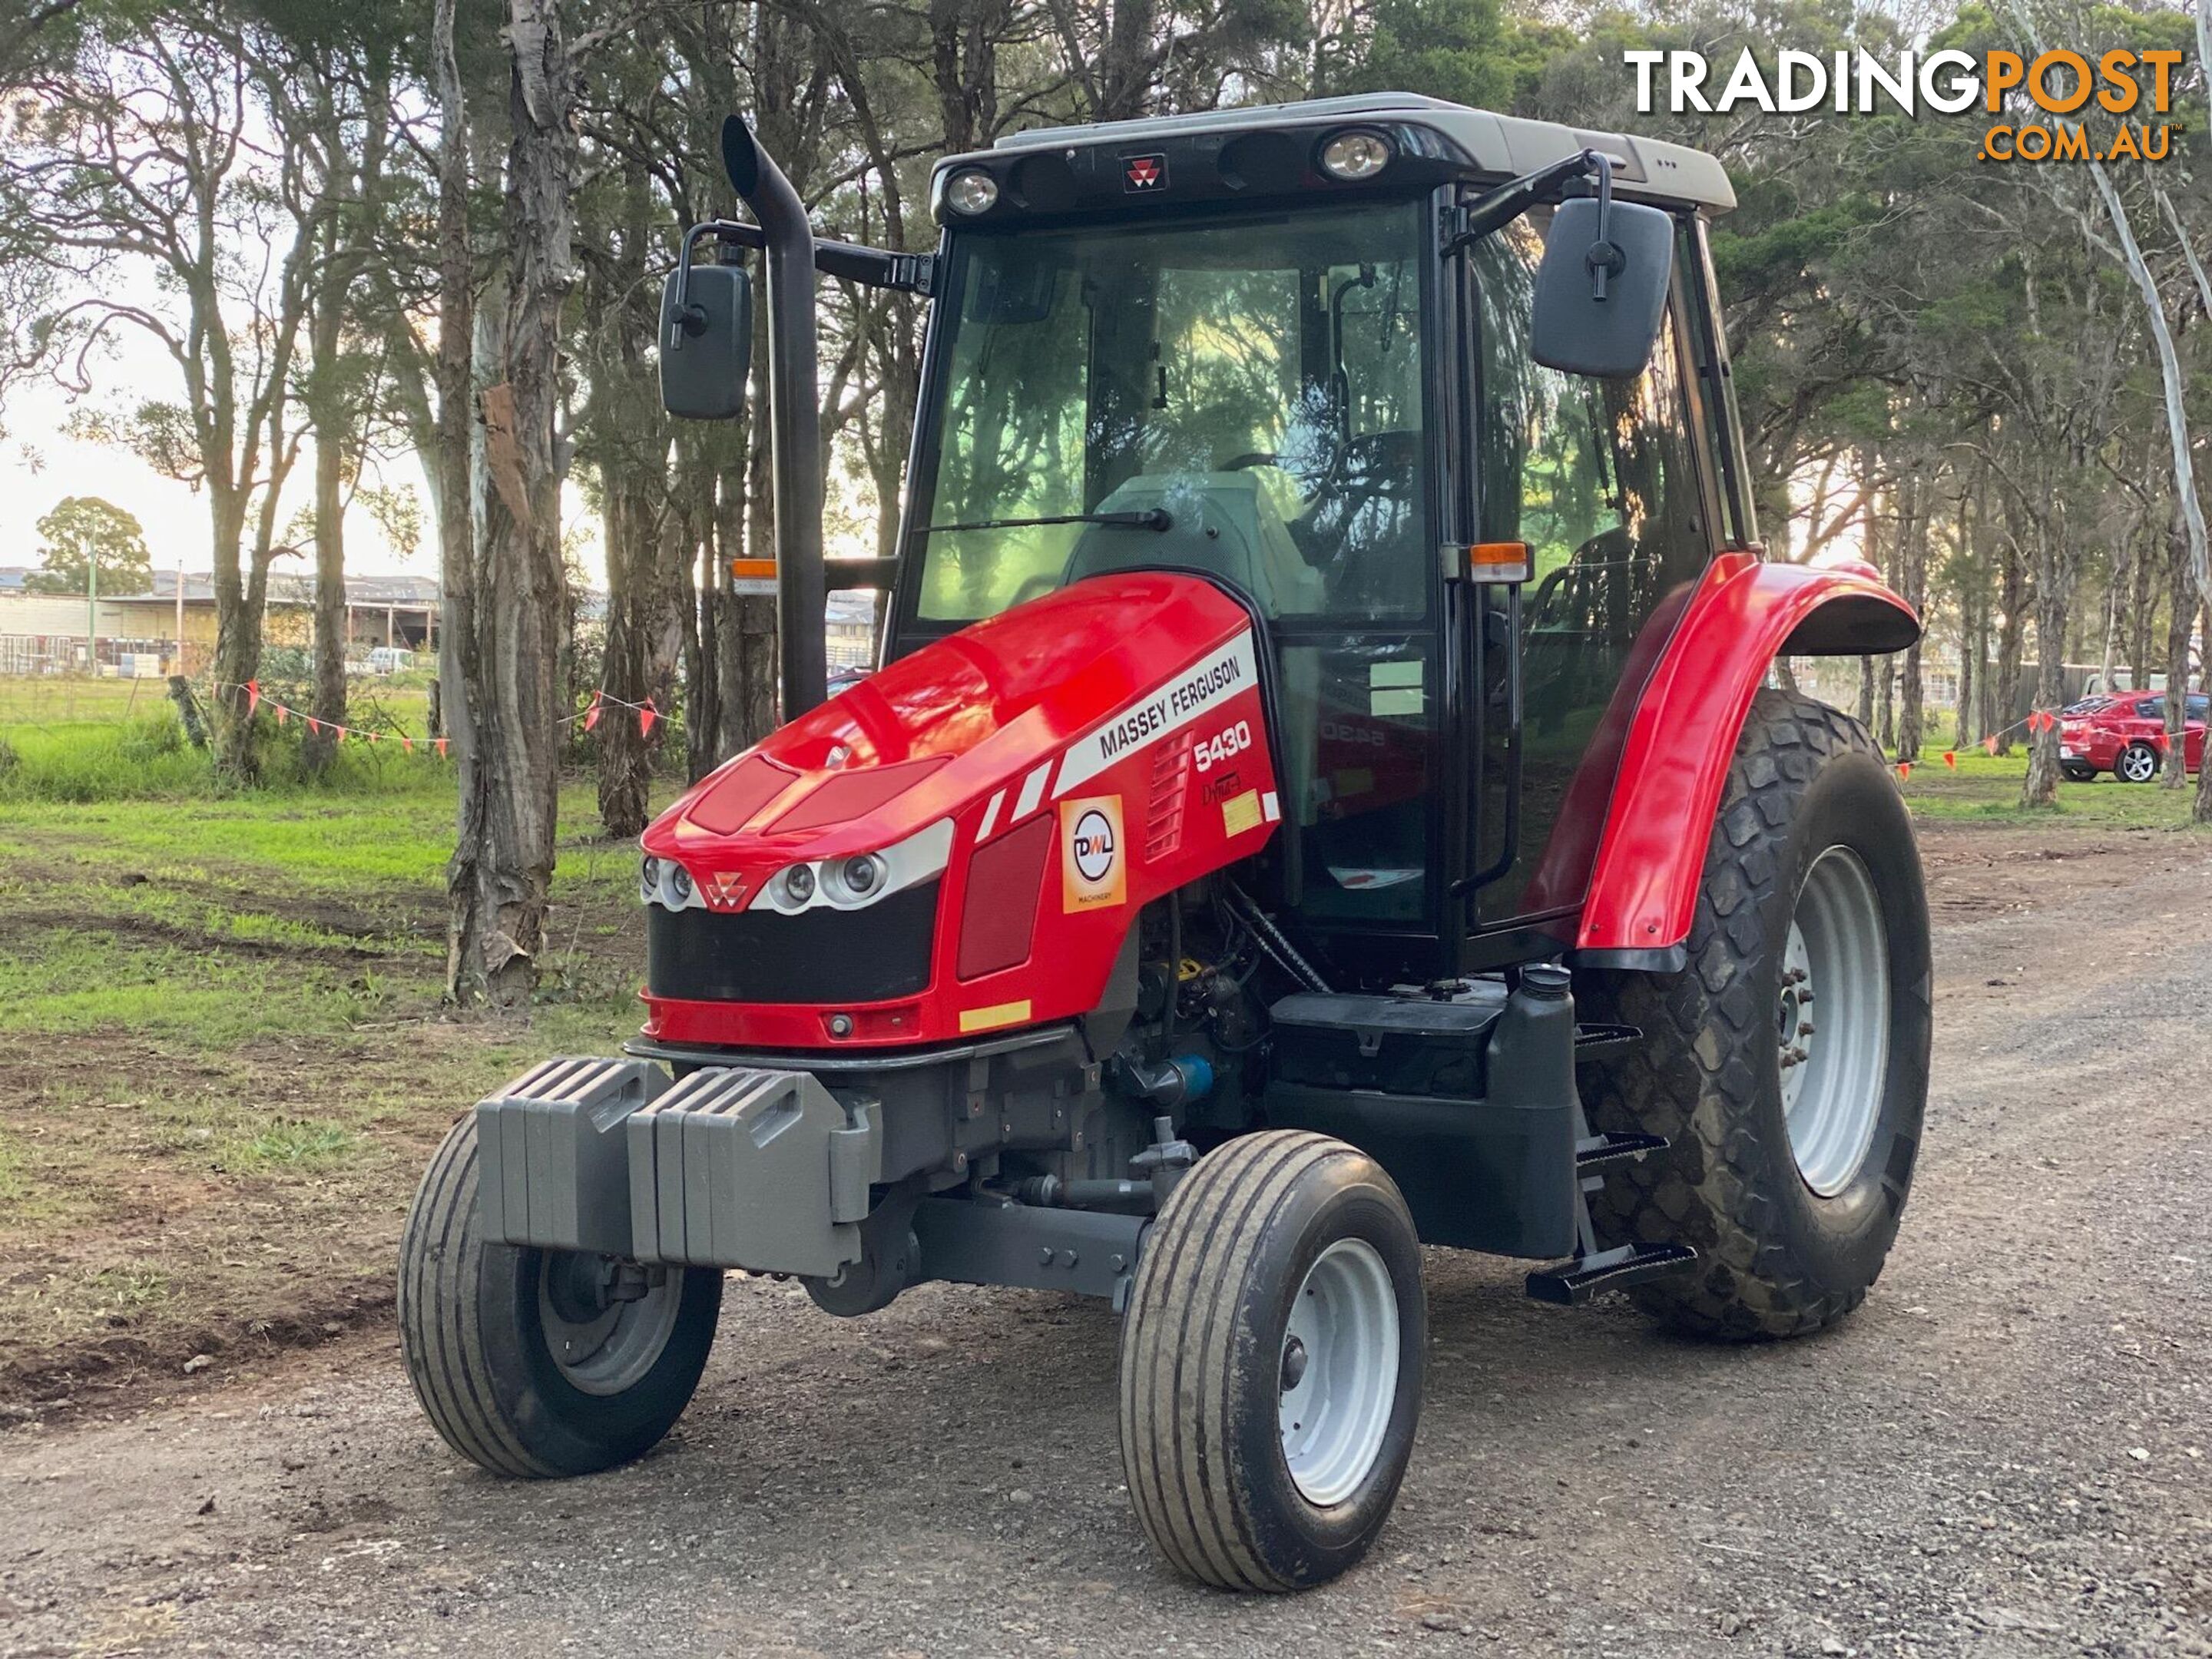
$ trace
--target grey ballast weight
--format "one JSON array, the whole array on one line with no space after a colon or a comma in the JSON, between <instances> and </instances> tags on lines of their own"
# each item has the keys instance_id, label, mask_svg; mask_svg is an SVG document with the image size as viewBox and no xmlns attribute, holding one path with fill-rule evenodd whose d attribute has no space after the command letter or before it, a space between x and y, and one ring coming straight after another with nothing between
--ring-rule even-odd
<instances>
[{"instance_id":1,"label":"grey ballast weight","mask_svg":"<svg viewBox=\"0 0 2212 1659\"><path fill-rule=\"evenodd\" d=\"M631 1189L623 1145L623 1122L670 1085L668 1075L657 1066L639 1060L571 1057L546 1060L477 1103L479 1220L485 1238L514 1244L624 1255L633 1253Z\"/></svg>"},{"instance_id":2,"label":"grey ballast weight","mask_svg":"<svg viewBox=\"0 0 2212 1659\"><path fill-rule=\"evenodd\" d=\"M878 1108L865 1099L848 1110L810 1073L743 1068L705 1068L672 1084L661 1068L640 1060L548 1060L477 1103L482 1227L487 1238L518 1244L628 1256L641 1261L830 1276L861 1255L860 1232L881 1156Z\"/></svg>"},{"instance_id":3,"label":"grey ballast weight","mask_svg":"<svg viewBox=\"0 0 2212 1659\"><path fill-rule=\"evenodd\" d=\"M627 1133L633 1231L639 1258L829 1277L862 1255L859 1223L866 1218L880 1160L879 1107L867 1100L849 1113L809 1072L710 1067L691 1073L630 1116Z\"/></svg>"}]
</instances>

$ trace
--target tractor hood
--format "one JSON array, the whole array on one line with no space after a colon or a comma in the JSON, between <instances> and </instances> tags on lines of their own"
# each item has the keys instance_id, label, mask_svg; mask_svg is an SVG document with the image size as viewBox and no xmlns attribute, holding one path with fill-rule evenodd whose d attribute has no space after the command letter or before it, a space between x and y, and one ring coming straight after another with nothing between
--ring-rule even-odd
<instances>
[{"instance_id":1,"label":"tractor hood","mask_svg":"<svg viewBox=\"0 0 2212 1659\"><path fill-rule=\"evenodd\" d=\"M1006 806L1027 812L1048 794L1052 763L1110 717L1128 714L1176 677L1244 634L1251 622L1241 605L1208 580L1187 574L1142 572L1100 575L1045 596L921 647L774 733L702 781L660 816L641 837L647 855L684 866L711 908L741 908L770 875L793 863L886 850L953 818L1000 791L1014 792Z\"/></svg>"}]
</instances>

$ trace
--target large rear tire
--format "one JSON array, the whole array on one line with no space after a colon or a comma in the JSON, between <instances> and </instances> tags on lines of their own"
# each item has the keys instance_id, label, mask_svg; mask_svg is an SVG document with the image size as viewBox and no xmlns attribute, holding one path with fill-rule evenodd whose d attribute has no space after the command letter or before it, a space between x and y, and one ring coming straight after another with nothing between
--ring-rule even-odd
<instances>
[{"instance_id":1,"label":"large rear tire","mask_svg":"<svg viewBox=\"0 0 2212 1659\"><path fill-rule=\"evenodd\" d=\"M403 1351L410 1382L431 1423L454 1451L492 1472L528 1478L572 1476L606 1468L637 1457L664 1437L690 1401L709 1352L720 1310L724 1277L715 1269L665 1268L639 1297L610 1297L611 1259L485 1242L478 1233L477 1128L473 1112L454 1125L424 1176L402 1237L398 1304Z\"/></svg>"},{"instance_id":2,"label":"large rear tire","mask_svg":"<svg viewBox=\"0 0 2212 1659\"><path fill-rule=\"evenodd\" d=\"M1605 1243L1680 1241L1699 1251L1696 1273L1633 1289L1635 1301L1676 1328L1703 1336L1740 1340L1796 1335L1829 1326L1857 1307L1882 1267L1910 1189L1925 1106L1931 1025L1929 927L1922 875L1909 817L1881 753L1858 722L1809 698L1762 690L1739 742L1705 863L1684 973L1595 975L1586 1001L1595 1013L1641 1028L1641 1049L1585 1079L1595 1127L1668 1136L1667 1152L1611 1174L1592 1209Z\"/></svg>"},{"instance_id":3,"label":"large rear tire","mask_svg":"<svg viewBox=\"0 0 2212 1659\"><path fill-rule=\"evenodd\" d=\"M1418 1237L1399 1189L1371 1158L1341 1141L1300 1131L1270 1131L1239 1138L1206 1157L1176 1186L1148 1236L1125 1316L1121 1344L1120 1427L1126 1480L1142 1529L1173 1568L1199 1582L1235 1590L1287 1591L1328 1582L1360 1560L1389 1517L1410 1455L1420 1406L1426 1316Z\"/></svg>"}]
</instances>

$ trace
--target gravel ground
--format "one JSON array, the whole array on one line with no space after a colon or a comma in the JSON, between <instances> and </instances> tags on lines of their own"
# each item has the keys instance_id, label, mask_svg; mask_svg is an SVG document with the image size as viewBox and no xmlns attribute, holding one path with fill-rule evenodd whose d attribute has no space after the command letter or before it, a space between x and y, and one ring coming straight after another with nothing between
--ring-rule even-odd
<instances>
[{"instance_id":1,"label":"gravel ground","mask_svg":"<svg viewBox=\"0 0 2212 1659\"><path fill-rule=\"evenodd\" d=\"M2212 1350L2212 859L2193 837L2124 838L2083 860L1951 830L1929 855L1939 904L1937 1048L1930 1127L1902 1239L1869 1304L1840 1330L1801 1344L1724 1351L1664 1339L1617 1302L1571 1313L1526 1303L1510 1264L1432 1254L1430 1393L1420 1445L1395 1518L1370 1562L1335 1586L1297 1599L1241 1599L1184 1587L1152 1561L1120 1492L1113 1410L1114 1321L1102 1308L1047 1297L927 1287L865 1322L825 1320L792 1287L733 1279L709 1376L678 1433L636 1468L563 1486L502 1484L453 1460L416 1413L388 1332L355 1336L123 1419L28 1425L0 1438L0 1653L904 1655L1778 1654L2212 1654L2212 1440L2204 1364Z\"/></svg>"}]
</instances>

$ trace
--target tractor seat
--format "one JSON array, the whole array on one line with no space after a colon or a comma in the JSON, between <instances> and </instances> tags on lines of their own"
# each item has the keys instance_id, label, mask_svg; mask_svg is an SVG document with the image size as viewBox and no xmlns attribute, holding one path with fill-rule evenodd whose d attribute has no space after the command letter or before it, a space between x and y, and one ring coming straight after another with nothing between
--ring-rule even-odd
<instances>
[{"instance_id":1,"label":"tractor seat","mask_svg":"<svg viewBox=\"0 0 2212 1659\"><path fill-rule=\"evenodd\" d=\"M1097 503L1098 512L1166 511L1173 523L1166 532L1098 525L1087 526L1075 543L1064 571L1064 583L1115 571L1141 568L1177 567L1224 578L1250 595L1267 616L1314 614L1324 607L1325 581L1306 562L1258 476L1249 469L1227 471L1140 474L1127 480Z\"/></svg>"}]
</instances>

